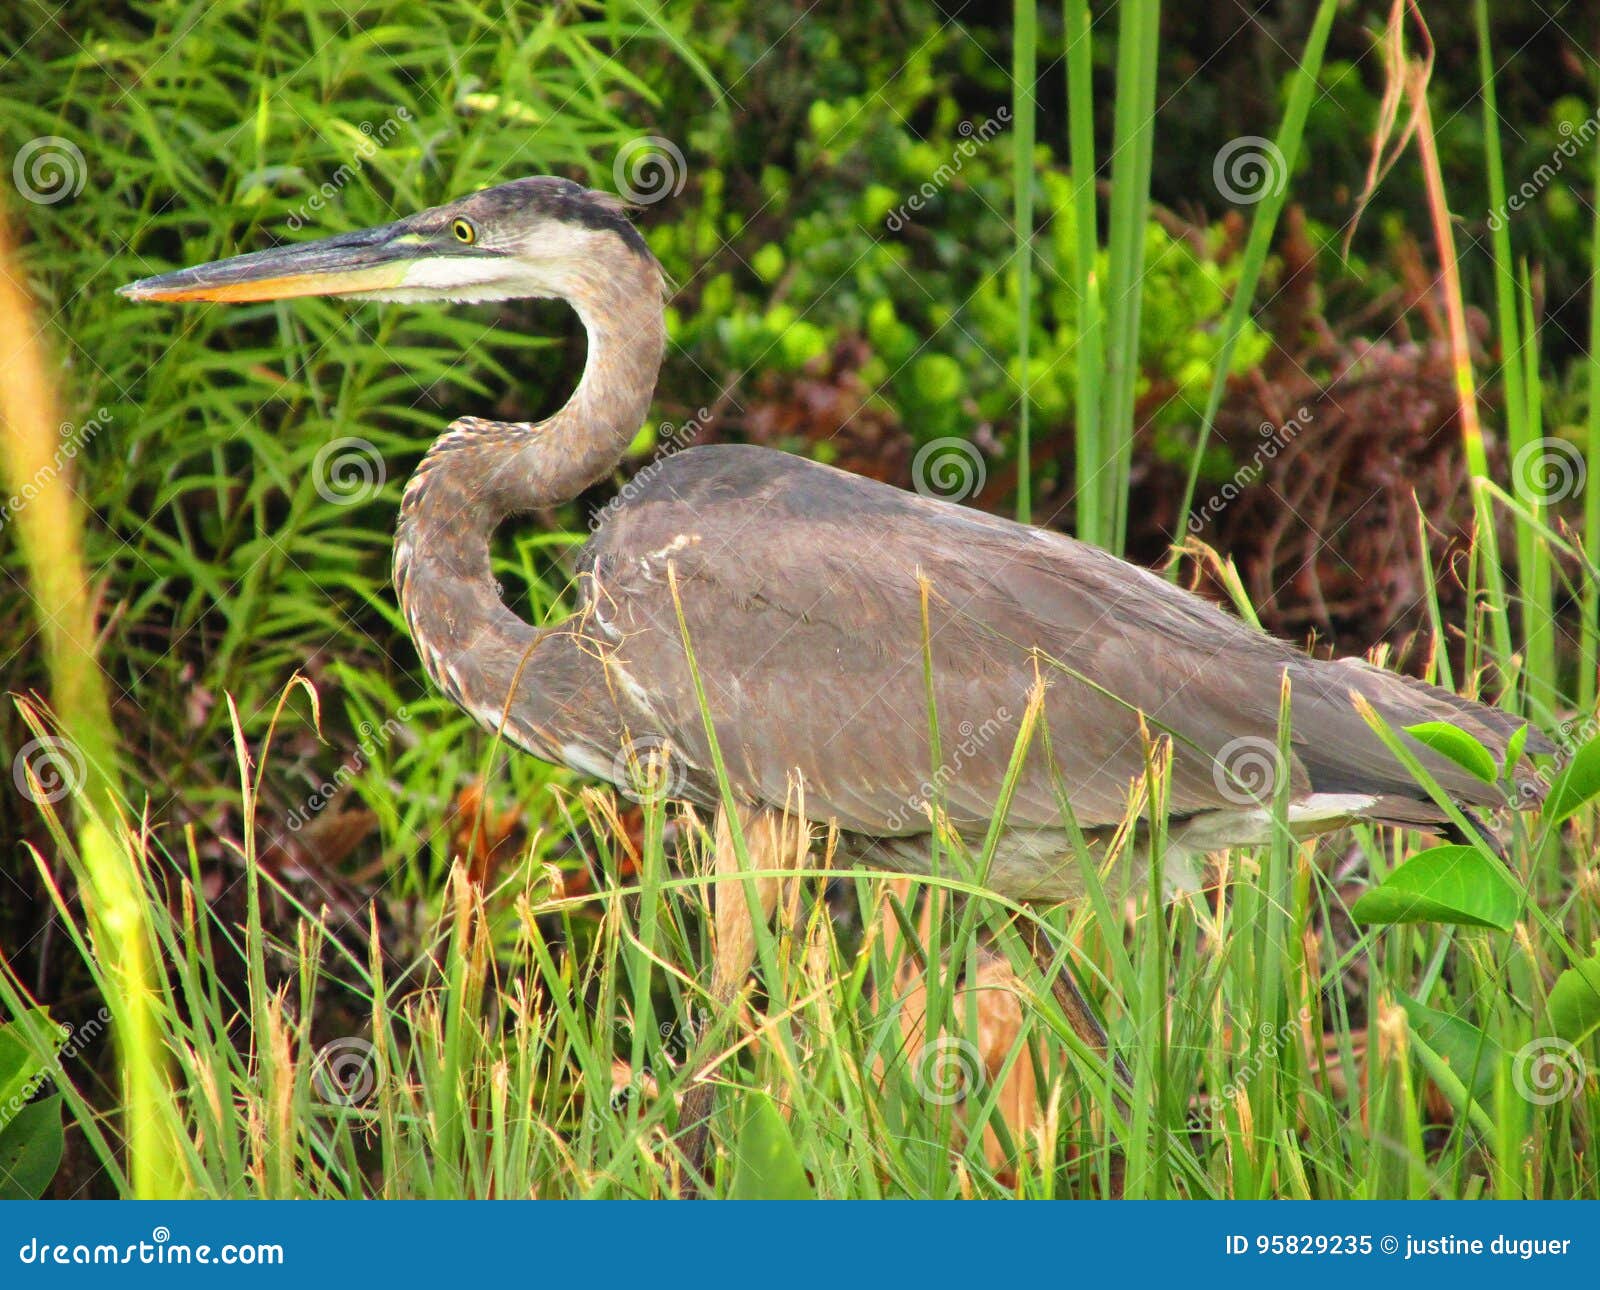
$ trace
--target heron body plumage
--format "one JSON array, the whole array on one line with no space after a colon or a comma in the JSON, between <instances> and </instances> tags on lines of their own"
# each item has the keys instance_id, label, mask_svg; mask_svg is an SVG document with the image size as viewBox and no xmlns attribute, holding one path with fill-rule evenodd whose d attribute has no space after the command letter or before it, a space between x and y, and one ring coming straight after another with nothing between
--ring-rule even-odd
<instances>
[{"instance_id":1,"label":"heron body plumage","mask_svg":"<svg viewBox=\"0 0 1600 1290\"><path fill-rule=\"evenodd\" d=\"M736 879L734 820L758 868L795 866L813 824L834 830L843 857L883 869L926 874L960 837L987 867L957 874L1018 900L1061 900L1080 894L1085 874L1076 843L1122 841L1123 879L1144 880L1136 815L1154 763L1167 816L1162 870L1170 888L1196 884L1205 852L1267 842L1285 824L1298 836L1361 821L1447 831L1482 808L1532 805L1541 790L1530 775L1510 795L1401 733L1451 806L1435 801L1369 723L1446 722L1470 733L1502 764L1522 725L1507 713L1354 659L1316 660L1146 571L1081 542L756 446L688 448L650 465L613 504L577 560L578 608L564 621L536 629L503 603L491 569L490 540L507 517L563 505L614 470L648 414L665 344L663 273L617 199L556 178L511 181L385 226L146 278L121 290L135 300L254 300L320 294L403 301L563 297L589 334L585 370L566 406L542 423L458 419L432 447L404 492L395 544L395 584L406 621L429 677L480 723L537 756L629 788L644 774L649 789L717 808L715 875ZM771 909L776 883L740 882L755 905L717 900L713 1000L732 1004L753 955L747 913ZM1030 942L1072 1027L1094 1052L1110 1052L1104 1031L1039 927ZM679 1112L692 1173L703 1164L712 1085L696 1083ZM1280 746L1280 705L1287 690L1292 732ZM1552 751L1544 735L1528 732L1526 752ZM735 801L722 801L716 753Z\"/></svg>"},{"instance_id":2,"label":"heron body plumage","mask_svg":"<svg viewBox=\"0 0 1600 1290\"><path fill-rule=\"evenodd\" d=\"M1437 829L1449 819L1367 724L1356 698L1395 728L1436 720L1460 726L1500 757L1520 724L1503 712L1353 659L1318 661L1150 573L1064 535L911 493L760 446L687 448L650 466L612 506L578 560L579 607L565 622L534 629L502 602L490 566L490 539L506 517L561 505L612 472L648 414L665 346L663 274L618 201L561 179L516 180L378 229L182 271L125 288L135 298L240 299L309 293L320 274L331 292L391 300L560 296L574 307L589 334L586 368L566 406L542 423L458 419L432 448L404 493L395 546L395 586L428 675L479 721L539 757L625 785L639 770L639 751L670 756L669 787L681 797L713 806L718 797L707 716L740 802L782 810L802 800L809 820L839 829L847 854L889 869L927 869L935 809L954 832L982 839L1007 796L1002 834L984 881L1011 897L1053 899L1075 895L1081 881L1070 838L1110 836L1125 819L1156 740L1171 747L1166 794L1177 881L1192 880L1195 854L1270 836L1272 794L1286 784L1288 823L1308 834L1358 819ZM1503 793L1413 740L1412 751L1459 807L1500 806ZM1293 740L1278 751L1279 702L1289 686ZM1032 728L1019 769L1007 778L1026 721Z\"/></svg>"}]
</instances>

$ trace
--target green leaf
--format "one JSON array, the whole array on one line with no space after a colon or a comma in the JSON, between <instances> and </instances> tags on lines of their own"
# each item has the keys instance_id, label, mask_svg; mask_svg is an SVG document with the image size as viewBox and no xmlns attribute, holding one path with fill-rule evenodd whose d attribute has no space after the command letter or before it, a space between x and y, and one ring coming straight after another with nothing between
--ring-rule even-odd
<instances>
[{"instance_id":1,"label":"green leaf","mask_svg":"<svg viewBox=\"0 0 1600 1290\"><path fill-rule=\"evenodd\" d=\"M1547 798L1543 812L1544 818L1549 825L1555 826L1571 816L1600 791L1600 740L1594 740L1579 749L1572 760L1558 776Z\"/></svg>"},{"instance_id":2,"label":"green leaf","mask_svg":"<svg viewBox=\"0 0 1600 1290\"><path fill-rule=\"evenodd\" d=\"M1354 920L1363 924L1432 923L1472 925L1508 930L1515 922L1524 898L1499 865L1471 846L1447 845L1424 851L1400 866L1378 886L1359 897L1352 910Z\"/></svg>"},{"instance_id":3,"label":"green leaf","mask_svg":"<svg viewBox=\"0 0 1600 1290\"><path fill-rule=\"evenodd\" d=\"M1529 725L1523 724L1511 735L1507 742L1505 756L1501 771L1502 776L1509 776L1522 757L1529 734Z\"/></svg>"},{"instance_id":4,"label":"green leaf","mask_svg":"<svg viewBox=\"0 0 1600 1290\"><path fill-rule=\"evenodd\" d=\"M788 1126L770 1097L766 1093L752 1092L745 1095L745 1116L737 1138L730 1196L734 1199L789 1200L814 1198L814 1193Z\"/></svg>"},{"instance_id":5,"label":"green leaf","mask_svg":"<svg viewBox=\"0 0 1600 1290\"><path fill-rule=\"evenodd\" d=\"M1548 1002L1548 1017L1555 1034L1571 1043L1577 1044L1600 1027L1600 954L1581 961L1560 973L1550 992Z\"/></svg>"},{"instance_id":6,"label":"green leaf","mask_svg":"<svg viewBox=\"0 0 1600 1290\"><path fill-rule=\"evenodd\" d=\"M1452 725L1442 722L1425 722L1405 727L1405 732L1430 749L1487 783L1496 783L1497 771L1495 760L1486 747L1470 734Z\"/></svg>"},{"instance_id":7,"label":"green leaf","mask_svg":"<svg viewBox=\"0 0 1600 1290\"><path fill-rule=\"evenodd\" d=\"M28 1039L28 1022L20 1019L0 1025L0 1128L4 1127L14 1111L22 1106L47 1063L39 1059ZM64 1041L66 1032L52 1021L44 1008L29 1010L32 1027L56 1031L58 1045Z\"/></svg>"},{"instance_id":8,"label":"green leaf","mask_svg":"<svg viewBox=\"0 0 1600 1290\"><path fill-rule=\"evenodd\" d=\"M56 1094L24 1107L14 1115L0 1133L0 1201L40 1198L45 1191L59 1166L65 1148L61 1113L62 1095Z\"/></svg>"},{"instance_id":9,"label":"green leaf","mask_svg":"<svg viewBox=\"0 0 1600 1290\"><path fill-rule=\"evenodd\" d=\"M1492 1096L1495 1071L1501 1056L1501 1046L1482 1030L1457 1016L1430 1008L1411 998L1401 995L1399 1001L1407 1014L1412 1031L1443 1060L1462 1082L1474 1100L1487 1105Z\"/></svg>"}]
</instances>

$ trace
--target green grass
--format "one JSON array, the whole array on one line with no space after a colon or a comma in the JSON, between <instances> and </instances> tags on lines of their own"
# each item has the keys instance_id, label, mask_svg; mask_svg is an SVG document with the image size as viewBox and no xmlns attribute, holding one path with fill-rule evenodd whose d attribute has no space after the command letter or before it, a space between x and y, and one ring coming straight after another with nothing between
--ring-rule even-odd
<instances>
[{"instance_id":1,"label":"green grass","mask_svg":"<svg viewBox=\"0 0 1600 1290\"><path fill-rule=\"evenodd\" d=\"M533 412L560 392L517 373L561 371L548 342L510 334L544 313L356 308L332 301L148 316L109 298L120 281L267 242L382 122L403 123L308 224L355 228L516 172L560 169L608 187L615 148L650 127L650 76L603 53L620 41L703 74L689 20L653 9L371 5L365 35L347 28L338 4L265 6L272 21L139 5L148 33L109 27L59 65L17 58L4 119L8 154L37 134L74 138L90 167L89 193L69 206L21 208L33 235L20 256L62 354L62 418L78 423L104 405L111 427L79 464L84 578L73 577L74 525L42 523L6 565L35 601L10 592L9 618L96 599L102 631L15 660L6 686L51 694L54 712L20 701L3 718L6 753L45 732L89 750L99 778L27 814L9 872L56 912L50 974L27 971L12 945L0 965L0 1013L20 1017L35 1001L76 1017L111 1004L117 1047L77 1054L57 1078L72 1124L73 1185L87 1194L249 1196L658 1196L679 1188L675 1101L697 1077L719 1084L715 1193L917 1197L1103 1195L1120 1149L1129 1197L1600 1196L1591 1145L1600 1110L1595 1037L1578 1038L1575 1089L1546 1100L1528 1046L1558 1033L1554 985L1600 936L1594 811L1512 822L1507 865L1527 904L1511 930L1411 925L1350 930L1353 900L1429 845L1384 831L1223 855L1215 897L1124 901L1099 885L1072 910L1023 911L981 888L994 837L974 855L946 838L938 881L824 872L822 847L787 916L759 934L757 977L731 1012L709 1001L707 820L656 804L642 812L503 747L421 686L387 589L389 528L405 475L448 416L506 401ZM1078 525L1113 548L1125 532L1136 429L1137 349L1159 49L1156 5L1130 2L1114 19L1067 0L1066 143L1076 215ZM1473 455L1475 504L1514 535L1467 553L1475 612L1434 631L1463 637L1467 674L1445 677L1549 723L1593 709L1600 504L1589 489L1576 538L1537 491ZM1546 436L1530 273L1509 234L1490 243L1499 362L1464 372L1514 453ZM307 882L282 861L286 816L358 746L372 899L338 900L339 865ZM1121 1111L1103 1065L1066 1030L1018 931L1036 918L1071 945L1136 1085ZM479 885L459 862L458 791L481 774L495 806L520 805L518 845ZM563 613L569 533L539 530L507 544L500 570L539 620ZM1274 134L1292 176L1335 8L1319 6ZM1250 318L1292 184L1253 207L1228 343ZM361 438L384 468L352 503L316 487L325 443ZM1014 111L1015 227L1031 231L1035 116L1021 86ZM1056 12L1018 1L1014 71L1031 80ZM1090 76L1108 66L1117 92L1107 151L1098 158ZM1019 335L1028 335L1034 245L1016 236ZM1225 389L1220 371L1200 416L1186 505ZM1134 811L1162 834L1162 751ZM1600 464L1600 362L1589 359L1589 466ZM191 21L215 50L209 61L161 57ZM1020 513L1029 499L1026 416L1017 435ZM1497 146L1483 155L1491 193L1508 189ZM108 694L86 683L96 645Z\"/></svg>"}]
</instances>

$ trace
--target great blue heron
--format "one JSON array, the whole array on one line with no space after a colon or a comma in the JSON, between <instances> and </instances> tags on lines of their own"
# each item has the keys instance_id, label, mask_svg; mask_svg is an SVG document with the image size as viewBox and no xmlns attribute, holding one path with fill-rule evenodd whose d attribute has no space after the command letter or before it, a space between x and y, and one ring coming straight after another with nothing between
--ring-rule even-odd
<instances>
[{"instance_id":1,"label":"great blue heron","mask_svg":"<svg viewBox=\"0 0 1600 1290\"><path fill-rule=\"evenodd\" d=\"M433 445L404 493L395 546L395 585L420 656L432 680L479 721L542 759L626 785L640 749L669 751L673 792L719 811L717 869L736 869L734 829L718 788L718 752L750 864L762 871L783 864L785 812L836 830L842 855L881 868L928 873L935 813L978 851L997 813L1005 823L983 881L1009 898L1054 902L1080 895L1083 871L1071 838L1101 840L1124 823L1155 739L1168 742L1166 874L1181 885L1205 852L1271 840L1273 791L1287 787L1287 825L1300 836L1360 821L1448 831L1450 819L1367 723L1353 695L1395 728L1436 720L1464 728L1501 758L1520 723L1508 714L1354 659L1316 661L1146 571L1057 532L1026 526L755 446L692 447L663 459L631 484L580 555L581 603L565 622L535 629L502 603L490 565L491 536L507 516L566 504L613 471L647 417L665 345L663 272L617 199L561 178L513 180L383 226L145 278L120 290L138 301L254 301L319 294L404 302L559 297L572 304L589 333L586 369L564 408L538 424L461 418ZM718 899L715 996L731 999L753 954L743 901ZM1499 806L1502 792L1413 740L1412 751L1460 808ZM1100 1049L1104 1034L1068 979L1056 991L1083 1039ZM931 712L945 731L984 731L939 766ZM1288 681L1293 742L1278 756L1280 695ZM1020 730L1038 724L1008 776ZM1550 749L1534 732L1527 751Z\"/></svg>"}]
</instances>

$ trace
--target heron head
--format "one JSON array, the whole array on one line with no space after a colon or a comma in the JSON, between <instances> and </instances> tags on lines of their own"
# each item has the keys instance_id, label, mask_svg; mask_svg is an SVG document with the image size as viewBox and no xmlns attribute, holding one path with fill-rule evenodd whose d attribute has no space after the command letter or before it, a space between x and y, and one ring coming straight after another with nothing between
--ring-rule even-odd
<instances>
[{"instance_id":1,"label":"heron head","mask_svg":"<svg viewBox=\"0 0 1600 1290\"><path fill-rule=\"evenodd\" d=\"M555 177L533 177L508 182L381 226L229 258L133 282L117 290L133 300L244 302L316 295L413 302L503 300L508 298L571 296L582 275L624 250L649 261L649 252L619 198Z\"/></svg>"}]
</instances>

